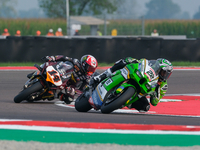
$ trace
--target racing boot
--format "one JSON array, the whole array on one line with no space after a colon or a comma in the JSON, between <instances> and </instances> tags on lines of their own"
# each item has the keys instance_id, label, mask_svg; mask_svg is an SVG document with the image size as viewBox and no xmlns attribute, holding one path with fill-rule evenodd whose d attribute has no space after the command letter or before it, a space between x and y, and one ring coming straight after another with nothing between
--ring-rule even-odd
<instances>
[{"instance_id":1,"label":"racing boot","mask_svg":"<svg viewBox=\"0 0 200 150\"><path fill-rule=\"evenodd\" d=\"M65 91L68 96L72 99L74 99L75 93L75 89L72 87L66 87Z\"/></svg>"},{"instance_id":2,"label":"racing boot","mask_svg":"<svg viewBox=\"0 0 200 150\"><path fill-rule=\"evenodd\" d=\"M129 109L134 108L140 112L146 112L150 109L150 105L146 97L142 97L136 101L128 106Z\"/></svg>"},{"instance_id":3,"label":"racing boot","mask_svg":"<svg viewBox=\"0 0 200 150\"><path fill-rule=\"evenodd\" d=\"M61 92L58 94L58 98L62 101L63 101L67 104L69 104L74 100L68 96L68 95Z\"/></svg>"},{"instance_id":4,"label":"racing boot","mask_svg":"<svg viewBox=\"0 0 200 150\"><path fill-rule=\"evenodd\" d=\"M58 94L58 98L62 101L63 101L67 104L71 104L69 103L73 102L75 94L76 93L74 88L69 86L70 87L66 87L65 92L66 93L59 92Z\"/></svg>"}]
</instances>

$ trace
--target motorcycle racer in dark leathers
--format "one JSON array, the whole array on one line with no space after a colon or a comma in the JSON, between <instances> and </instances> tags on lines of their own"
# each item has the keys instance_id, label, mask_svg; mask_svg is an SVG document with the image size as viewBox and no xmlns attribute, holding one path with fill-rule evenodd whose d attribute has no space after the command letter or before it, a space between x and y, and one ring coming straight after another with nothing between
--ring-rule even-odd
<instances>
[{"instance_id":1,"label":"motorcycle racer in dark leathers","mask_svg":"<svg viewBox=\"0 0 200 150\"><path fill-rule=\"evenodd\" d=\"M86 86L89 82L89 80L91 76L95 71L98 65L96 58L91 55L83 55L80 61L79 60L75 58L71 58L63 55L57 55L55 56L45 56L41 58L43 61L48 62L52 62L57 61L55 62L64 61L68 61L72 63L73 65L73 69L71 75L72 80L68 81L73 83L67 83L71 86L68 86L65 90L65 92L60 92L57 94L56 95L55 91L49 91L47 96L49 100L50 99L59 98L60 100L66 102L64 103L70 104L74 98L75 92L75 88L81 90L79 91L83 91ZM44 64L43 64L39 66L42 68L43 68ZM31 73L27 76L30 78L31 77Z\"/></svg>"}]
</instances>

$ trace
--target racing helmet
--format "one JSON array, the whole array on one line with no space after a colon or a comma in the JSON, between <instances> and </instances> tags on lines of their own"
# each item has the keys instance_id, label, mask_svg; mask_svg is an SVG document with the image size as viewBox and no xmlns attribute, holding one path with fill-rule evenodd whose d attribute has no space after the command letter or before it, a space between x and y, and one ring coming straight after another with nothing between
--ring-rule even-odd
<instances>
[{"instance_id":1,"label":"racing helmet","mask_svg":"<svg viewBox=\"0 0 200 150\"><path fill-rule=\"evenodd\" d=\"M173 66L172 66L171 62L166 59L162 58L158 58L157 61L159 61L160 68L161 68L159 72L159 77L162 81L166 81L170 76L171 75L173 70Z\"/></svg>"},{"instance_id":2,"label":"racing helmet","mask_svg":"<svg viewBox=\"0 0 200 150\"><path fill-rule=\"evenodd\" d=\"M92 75L95 71L98 65L98 63L96 59L96 58L91 55L84 55L83 57L82 55L81 61L81 65L83 69L87 75Z\"/></svg>"}]
</instances>

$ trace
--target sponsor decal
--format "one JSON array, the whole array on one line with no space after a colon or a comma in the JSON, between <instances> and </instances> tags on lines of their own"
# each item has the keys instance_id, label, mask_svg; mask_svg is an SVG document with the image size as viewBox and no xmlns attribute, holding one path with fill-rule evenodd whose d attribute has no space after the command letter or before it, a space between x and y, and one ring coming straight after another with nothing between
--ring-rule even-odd
<instances>
[{"instance_id":1,"label":"sponsor decal","mask_svg":"<svg viewBox=\"0 0 200 150\"><path fill-rule=\"evenodd\" d=\"M76 84L76 80L73 73L71 74L71 78Z\"/></svg>"},{"instance_id":2,"label":"sponsor decal","mask_svg":"<svg viewBox=\"0 0 200 150\"><path fill-rule=\"evenodd\" d=\"M149 78L150 78L150 80L154 78L154 74L153 74L152 70L150 70L145 73L147 73Z\"/></svg>"},{"instance_id":3,"label":"sponsor decal","mask_svg":"<svg viewBox=\"0 0 200 150\"><path fill-rule=\"evenodd\" d=\"M151 67L147 66L146 65L146 70L144 74L148 77L150 81L151 81L158 77L155 72Z\"/></svg>"},{"instance_id":4,"label":"sponsor decal","mask_svg":"<svg viewBox=\"0 0 200 150\"><path fill-rule=\"evenodd\" d=\"M138 68L138 69L141 73L141 63L139 63Z\"/></svg>"},{"instance_id":5,"label":"sponsor decal","mask_svg":"<svg viewBox=\"0 0 200 150\"><path fill-rule=\"evenodd\" d=\"M151 82L151 79L149 75L150 74L144 73L148 78Z\"/></svg>"},{"instance_id":6,"label":"sponsor decal","mask_svg":"<svg viewBox=\"0 0 200 150\"><path fill-rule=\"evenodd\" d=\"M48 66L50 67L47 67L46 71L47 69L47 79L46 80L56 85L56 86L60 86L62 84L62 80L60 79L60 75L52 66Z\"/></svg>"},{"instance_id":7,"label":"sponsor decal","mask_svg":"<svg viewBox=\"0 0 200 150\"><path fill-rule=\"evenodd\" d=\"M105 83L106 86L110 85L113 81L112 80L110 77Z\"/></svg>"},{"instance_id":8,"label":"sponsor decal","mask_svg":"<svg viewBox=\"0 0 200 150\"><path fill-rule=\"evenodd\" d=\"M102 102L104 98L107 92L107 91L103 85L101 84L103 83L100 83L97 88L97 93L98 91L99 97L101 98Z\"/></svg>"},{"instance_id":9,"label":"sponsor decal","mask_svg":"<svg viewBox=\"0 0 200 150\"><path fill-rule=\"evenodd\" d=\"M124 69L120 69L122 76L126 79L128 79L128 72L126 68L122 68Z\"/></svg>"},{"instance_id":10,"label":"sponsor decal","mask_svg":"<svg viewBox=\"0 0 200 150\"><path fill-rule=\"evenodd\" d=\"M100 109L100 108L103 103L98 94L97 90L95 90L92 95L91 98L92 96L91 100L92 98L94 108L97 110Z\"/></svg>"},{"instance_id":11,"label":"sponsor decal","mask_svg":"<svg viewBox=\"0 0 200 150\"><path fill-rule=\"evenodd\" d=\"M76 65L74 65L75 71L78 72L80 70L78 66Z\"/></svg>"}]
</instances>

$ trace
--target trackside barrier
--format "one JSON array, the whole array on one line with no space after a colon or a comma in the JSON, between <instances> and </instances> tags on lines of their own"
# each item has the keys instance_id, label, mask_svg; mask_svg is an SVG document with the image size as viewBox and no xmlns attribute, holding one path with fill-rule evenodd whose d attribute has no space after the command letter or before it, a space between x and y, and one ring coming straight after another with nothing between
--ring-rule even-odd
<instances>
[{"instance_id":1,"label":"trackside barrier","mask_svg":"<svg viewBox=\"0 0 200 150\"><path fill-rule=\"evenodd\" d=\"M130 56L138 59L142 58L155 59L161 57L163 57L171 61L200 61L200 43L198 39L165 39L158 37L128 37L124 36L118 37L86 37L82 36L74 37L64 37L60 38L56 37L47 37L43 36L39 37L31 36L21 36L23 37L7 36L9 37L0 39L0 58L1 62L39 62L41 57L48 55L65 55L71 57L80 59L82 55L89 54L93 55L97 58L98 62L112 63L122 58L128 57Z\"/></svg>"}]
</instances>

